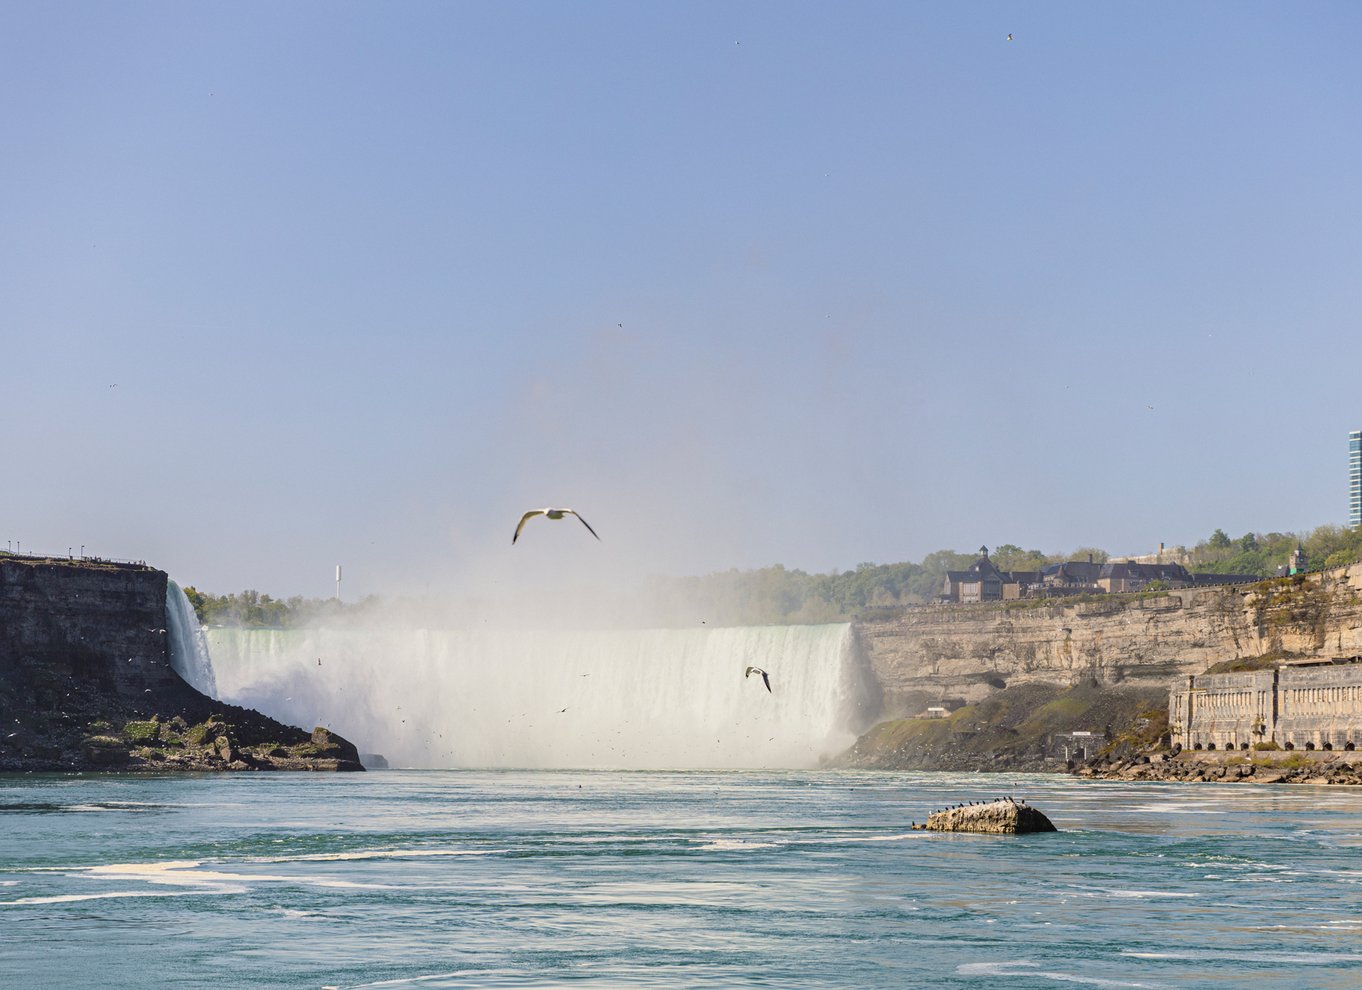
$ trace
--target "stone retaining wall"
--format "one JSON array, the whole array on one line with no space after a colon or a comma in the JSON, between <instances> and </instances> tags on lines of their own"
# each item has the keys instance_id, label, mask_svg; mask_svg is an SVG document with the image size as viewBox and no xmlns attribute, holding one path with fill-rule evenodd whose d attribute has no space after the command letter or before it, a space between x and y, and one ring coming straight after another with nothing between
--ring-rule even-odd
<instances>
[{"instance_id":1,"label":"stone retaining wall","mask_svg":"<svg viewBox=\"0 0 1362 990\"><path fill-rule=\"evenodd\" d=\"M1252 672L1189 676L1170 691L1169 718L1171 740L1189 750L1248 750L1256 744L1270 744L1286 749L1353 751L1362 740L1362 662L1342 665L1302 666Z\"/></svg>"}]
</instances>

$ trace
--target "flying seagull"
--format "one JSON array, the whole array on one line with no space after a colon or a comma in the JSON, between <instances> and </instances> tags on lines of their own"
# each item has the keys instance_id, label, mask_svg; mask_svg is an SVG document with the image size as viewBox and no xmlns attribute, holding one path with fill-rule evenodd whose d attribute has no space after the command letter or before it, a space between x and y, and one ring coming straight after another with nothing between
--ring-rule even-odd
<instances>
[{"instance_id":1,"label":"flying seagull","mask_svg":"<svg viewBox=\"0 0 1362 990\"><path fill-rule=\"evenodd\" d=\"M752 666L748 666L745 670L744 676L747 677L754 672L760 674L768 692L772 694L767 672L758 667Z\"/></svg>"},{"instance_id":2,"label":"flying seagull","mask_svg":"<svg viewBox=\"0 0 1362 990\"><path fill-rule=\"evenodd\" d=\"M512 543L516 542L527 521L533 517L543 515L552 520L558 520L569 514L577 517L588 530L599 540L599 536L581 516L574 510L570 508L545 508L527 511L521 518L514 533Z\"/></svg>"}]
</instances>

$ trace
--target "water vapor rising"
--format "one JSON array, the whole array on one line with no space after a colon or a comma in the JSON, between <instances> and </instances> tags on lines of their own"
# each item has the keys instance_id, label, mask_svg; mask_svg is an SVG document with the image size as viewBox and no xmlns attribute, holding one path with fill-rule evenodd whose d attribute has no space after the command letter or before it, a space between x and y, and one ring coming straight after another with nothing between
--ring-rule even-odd
<instances>
[{"instance_id":1,"label":"water vapor rising","mask_svg":"<svg viewBox=\"0 0 1362 990\"><path fill-rule=\"evenodd\" d=\"M376 629L255 630L213 629L207 633L220 697L306 728L324 724L400 767L635 768L809 768L852 742L860 693L849 625L600 631ZM742 674L749 663L770 671L772 692Z\"/></svg>"}]
</instances>

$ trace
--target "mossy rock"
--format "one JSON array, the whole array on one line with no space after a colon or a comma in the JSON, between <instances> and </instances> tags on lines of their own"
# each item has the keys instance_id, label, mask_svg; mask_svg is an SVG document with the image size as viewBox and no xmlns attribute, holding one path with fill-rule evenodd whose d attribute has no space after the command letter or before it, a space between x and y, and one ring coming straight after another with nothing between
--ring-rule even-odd
<instances>
[{"instance_id":1,"label":"mossy rock","mask_svg":"<svg viewBox=\"0 0 1362 990\"><path fill-rule=\"evenodd\" d=\"M91 736L84 739L81 745L81 751L84 757L91 763L97 765L114 765L126 762L129 756L129 752L123 740L112 736Z\"/></svg>"},{"instance_id":2,"label":"mossy rock","mask_svg":"<svg viewBox=\"0 0 1362 990\"><path fill-rule=\"evenodd\" d=\"M124 737L134 743L143 744L159 740L161 731L161 724L154 719L147 721L130 721L125 724L123 731Z\"/></svg>"},{"instance_id":3,"label":"mossy rock","mask_svg":"<svg viewBox=\"0 0 1362 990\"><path fill-rule=\"evenodd\" d=\"M209 721L190 727L184 732L183 737L186 743L196 747L213 745L214 741L218 736L229 735L229 726L223 722L215 719L210 719Z\"/></svg>"}]
</instances>

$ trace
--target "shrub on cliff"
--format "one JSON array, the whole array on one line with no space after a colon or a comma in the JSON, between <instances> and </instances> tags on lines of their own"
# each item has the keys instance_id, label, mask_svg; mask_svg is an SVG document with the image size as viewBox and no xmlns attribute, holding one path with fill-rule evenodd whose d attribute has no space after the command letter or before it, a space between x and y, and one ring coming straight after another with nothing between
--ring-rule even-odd
<instances>
[{"instance_id":1,"label":"shrub on cliff","mask_svg":"<svg viewBox=\"0 0 1362 990\"><path fill-rule=\"evenodd\" d=\"M123 736L133 743L144 744L159 740L161 727L159 722L155 720L147 721L129 721L124 725Z\"/></svg>"}]
</instances>

